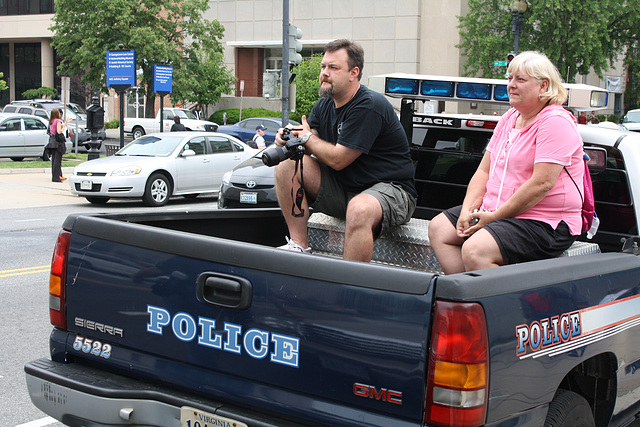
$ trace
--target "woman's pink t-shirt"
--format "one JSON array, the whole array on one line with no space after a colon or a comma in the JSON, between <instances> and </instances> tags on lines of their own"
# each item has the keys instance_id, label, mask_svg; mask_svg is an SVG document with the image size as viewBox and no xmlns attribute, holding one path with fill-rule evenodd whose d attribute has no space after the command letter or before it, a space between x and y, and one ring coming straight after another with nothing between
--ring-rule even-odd
<instances>
[{"instance_id":1,"label":"woman's pink t-shirt","mask_svg":"<svg viewBox=\"0 0 640 427\"><path fill-rule=\"evenodd\" d=\"M60 119L54 119L52 123L50 125L50 133L51 135L55 135L56 132L57 134L57 124L63 121Z\"/></svg>"},{"instance_id":2,"label":"woman's pink t-shirt","mask_svg":"<svg viewBox=\"0 0 640 427\"><path fill-rule=\"evenodd\" d=\"M513 129L519 114L513 107L501 118L486 149L491 153L491 165L482 207L493 212L513 195L518 188L532 176L534 164L539 162L554 163L565 166L580 189L580 193L565 170L562 170L554 187L543 199L534 206L515 216L519 218L538 220L549 224L555 229L561 220L568 225L572 235L579 235L581 231L582 186L584 169L583 164L583 143L576 126L576 119L559 105L549 105L540 112L533 123L522 129Z\"/></svg>"}]
</instances>

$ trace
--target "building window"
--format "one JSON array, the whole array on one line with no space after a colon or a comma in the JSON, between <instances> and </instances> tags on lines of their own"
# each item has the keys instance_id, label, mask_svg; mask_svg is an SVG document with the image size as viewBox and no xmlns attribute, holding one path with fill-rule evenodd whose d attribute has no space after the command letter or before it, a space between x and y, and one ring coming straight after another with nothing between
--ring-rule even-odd
<instances>
[{"instance_id":1,"label":"building window","mask_svg":"<svg viewBox=\"0 0 640 427\"><path fill-rule=\"evenodd\" d=\"M0 0L0 16L13 15L44 14L54 13L54 0Z\"/></svg>"},{"instance_id":2,"label":"building window","mask_svg":"<svg viewBox=\"0 0 640 427\"><path fill-rule=\"evenodd\" d=\"M22 98L22 93L27 90L40 88L42 83L41 74L41 48L40 43L15 43L14 48L15 74L15 93L17 98Z\"/></svg>"}]
</instances>

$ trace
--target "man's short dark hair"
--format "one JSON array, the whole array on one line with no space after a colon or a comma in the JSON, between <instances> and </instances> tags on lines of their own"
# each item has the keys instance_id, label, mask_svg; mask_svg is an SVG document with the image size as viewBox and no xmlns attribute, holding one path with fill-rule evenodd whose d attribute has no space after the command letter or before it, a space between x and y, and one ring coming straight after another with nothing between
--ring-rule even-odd
<instances>
[{"instance_id":1,"label":"man's short dark hair","mask_svg":"<svg viewBox=\"0 0 640 427\"><path fill-rule=\"evenodd\" d=\"M357 66L359 69L358 80L361 79L364 66L364 52L362 47L358 44L347 39L340 39L327 43L324 48L324 53L337 51L341 49L345 49L348 55L348 65L350 70Z\"/></svg>"}]
</instances>

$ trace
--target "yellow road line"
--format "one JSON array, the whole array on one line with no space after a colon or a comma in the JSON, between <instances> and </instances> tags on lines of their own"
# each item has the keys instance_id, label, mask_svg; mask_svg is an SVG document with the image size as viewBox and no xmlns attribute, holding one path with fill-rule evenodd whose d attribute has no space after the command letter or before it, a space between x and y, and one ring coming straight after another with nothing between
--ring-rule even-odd
<instances>
[{"instance_id":1,"label":"yellow road line","mask_svg":"<svg viewBox=\"0 0 640 427\"><path fill-rule=\"evenodd\" d=\"M17 276L22 275L37 273L48 272L50 269L50 265L42 265L44 266L39 266L24 268L8 270L0 271L0 278L5 277Z\"/></svg>"}]
</instances>

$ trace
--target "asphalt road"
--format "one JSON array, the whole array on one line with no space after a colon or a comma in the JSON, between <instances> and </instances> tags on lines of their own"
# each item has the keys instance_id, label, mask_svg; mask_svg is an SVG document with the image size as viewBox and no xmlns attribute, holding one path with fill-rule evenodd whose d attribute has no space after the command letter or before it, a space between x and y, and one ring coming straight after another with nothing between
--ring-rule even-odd
<instances>
[{"instance_id":1,"label":"asphalt road","mask_svg":"<svg viewBox=\"0 0 640 427\"><path fill-rule=\"evenodd\" d=\"M48 338L51 328L48 316L48 289L49 269L53 249L60 227L67 215L74 213L138 211L158 210L215 209L217 201L215 197L205 195L191 201L180 197L171 200L166 206L159 208L147 208L138 200L115 200L100 206L91 205L85 199L71 195L67 183L51 183L50 170L27 173L23 170L0 170L0 299L2 306L0 314L0 427L38 427L62 425L33 406L27 392L23 367L26 362L43 357L49 357ZM66 169L65 174L69 175L71 171Z\"/></svg>"}]
</instances>

